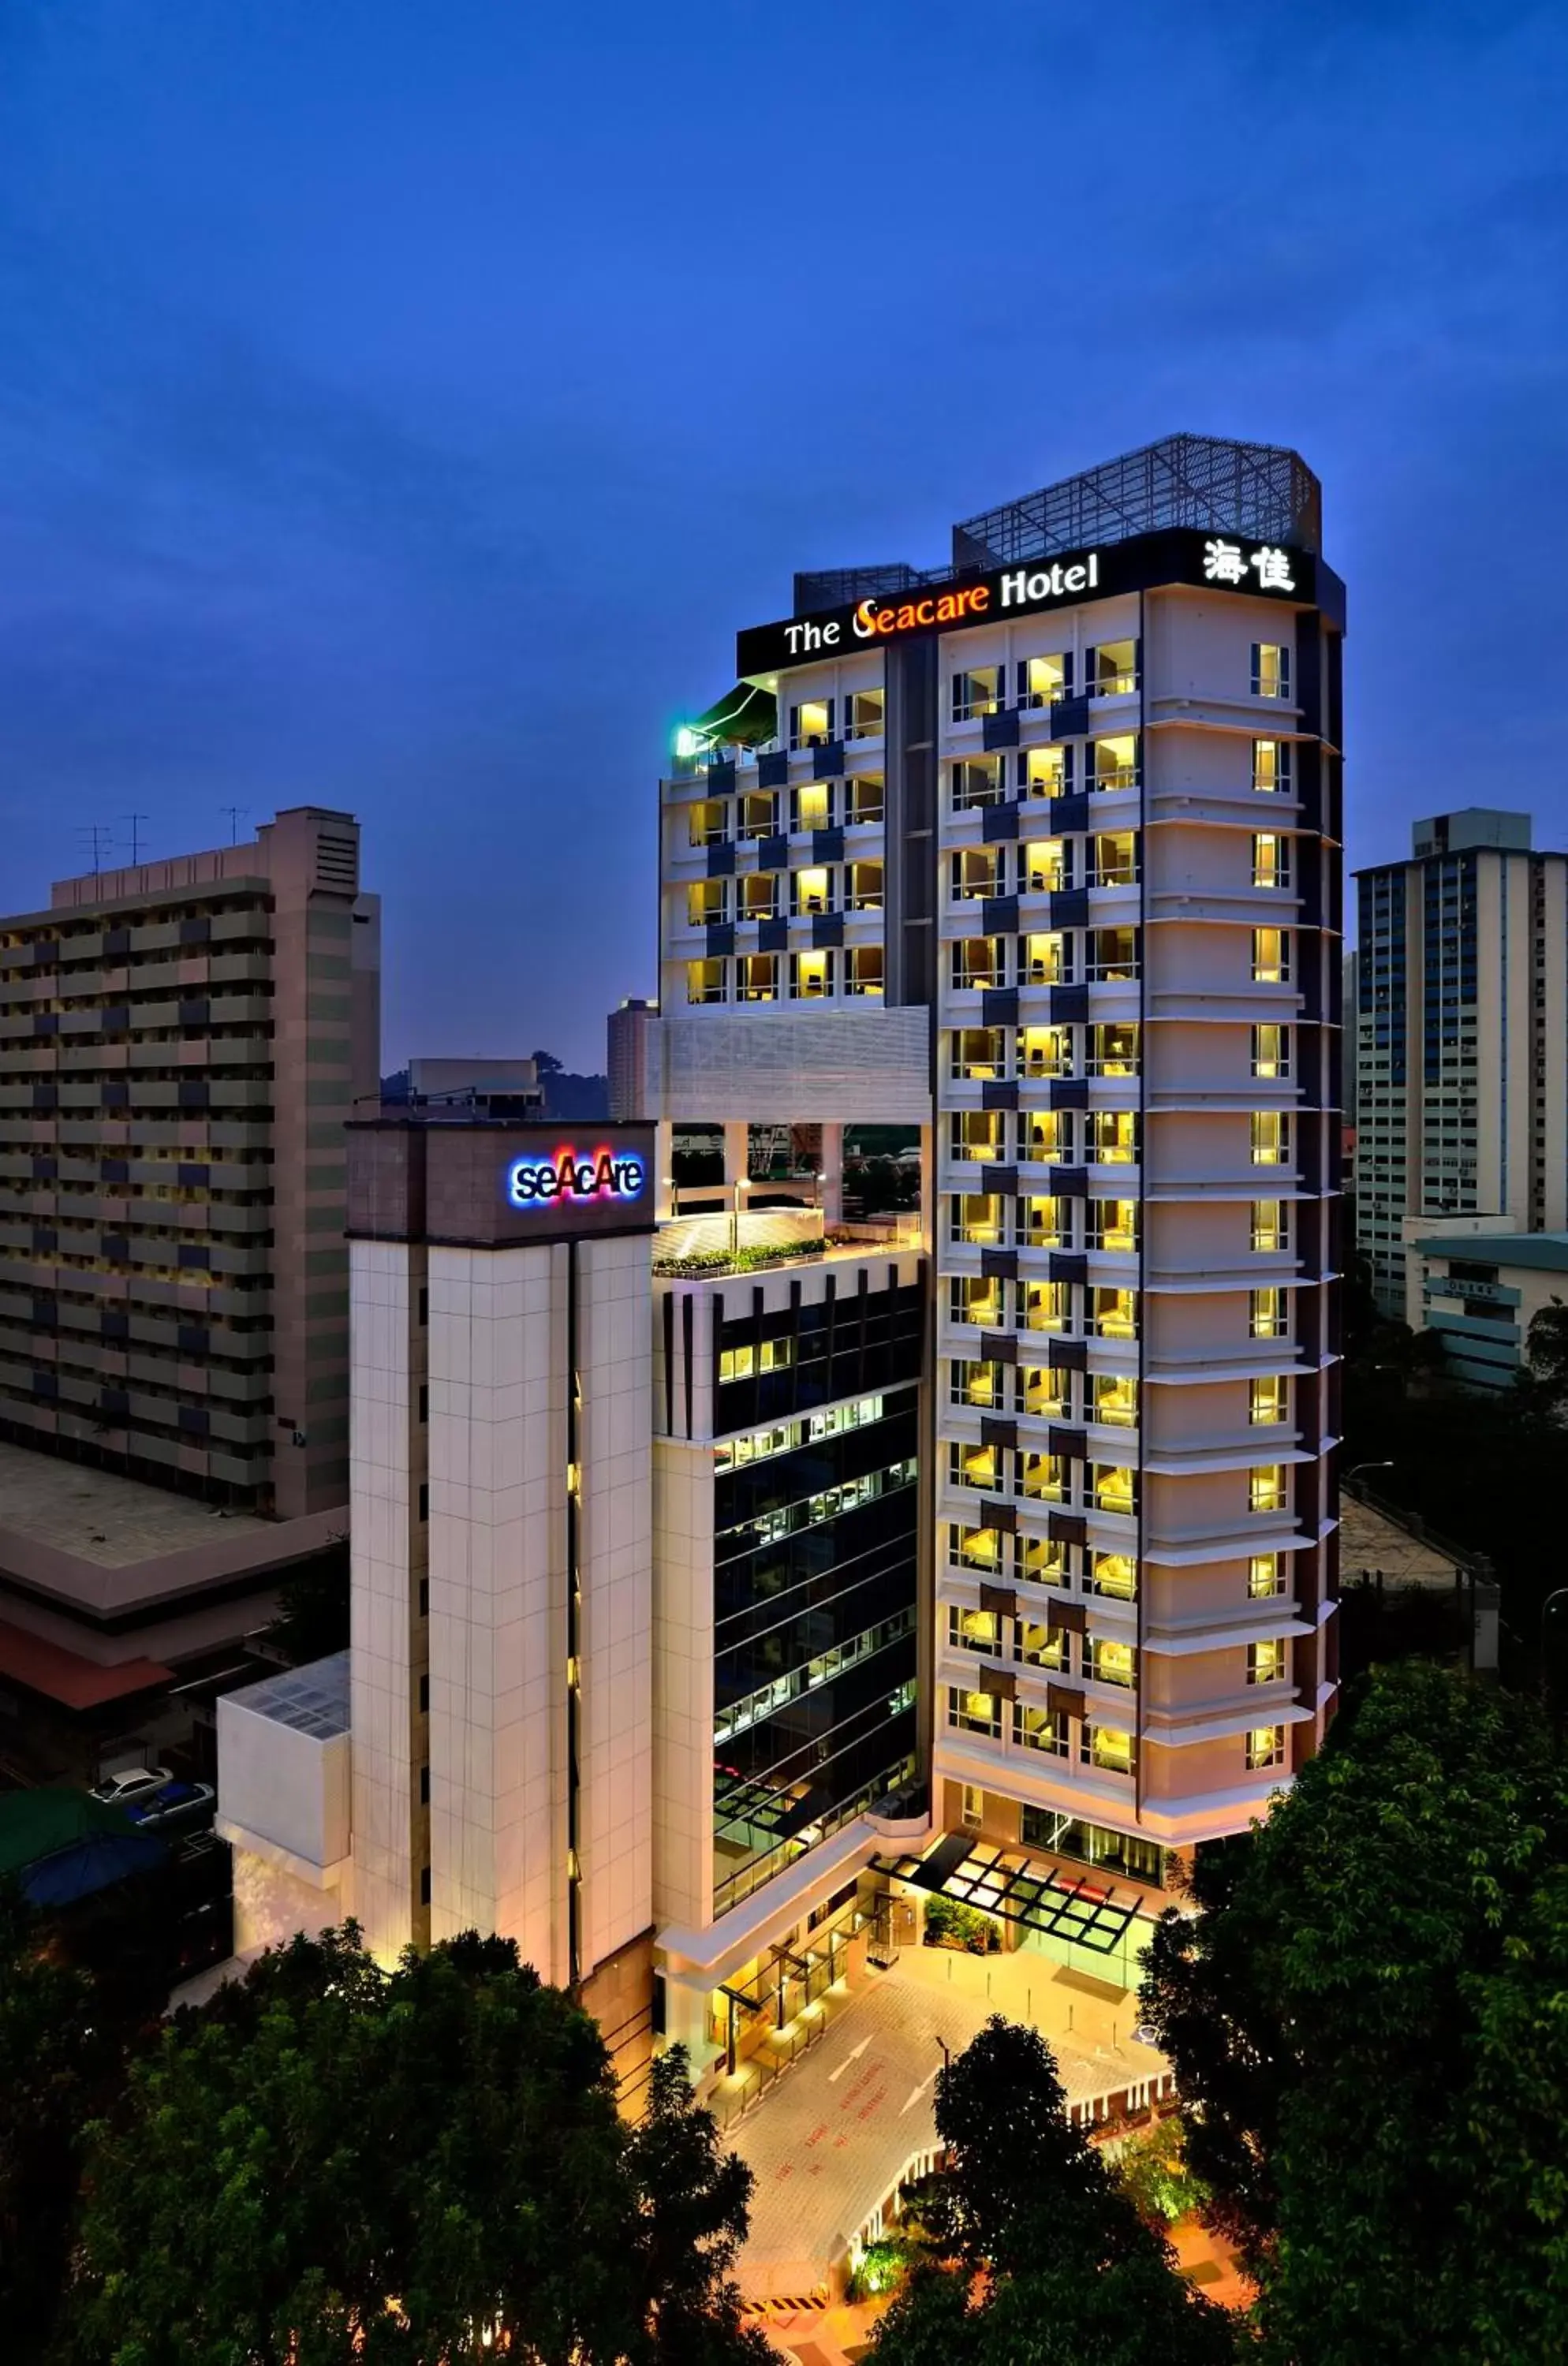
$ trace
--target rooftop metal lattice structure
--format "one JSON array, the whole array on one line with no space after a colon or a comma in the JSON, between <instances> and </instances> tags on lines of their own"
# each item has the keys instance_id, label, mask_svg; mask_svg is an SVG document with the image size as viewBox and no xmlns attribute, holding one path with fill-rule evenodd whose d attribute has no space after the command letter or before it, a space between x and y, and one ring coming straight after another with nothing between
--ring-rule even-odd
<instances>
[{"instance_id":1,"label":"rooftop metal lattice structure","mask_svg":"<svg viewBox=\"0 0 1568 2366\"><path fill-rule=\"evenodd\" d=\"M906 592L944 576L948 569L920 570L900 561L883 565L795 572L794 580L794 614L807 615L825 609L853 604L867 597L882 597Z\"/></svg>"},{"instance_id":2,"label":"rooftop metal lattice structure","mask_svg":"<svg viewBox=\"0 0 1568 2366\"><path fill-rule=\"evenodd\" d=\"M322 1741L350 1729L350 1653L346 1650L303 1667L281 1672L233 1694L232 1700L251 1712Z\"/></svg>"},{"instance_id":3,"label":"rooftop metal lattice structure","mask_svg":"<svg viewBox=\"0 0 1568 2366\"><path fill-rule=\"evenodd\" d=\"M1172 527L1188 527L1317 550L1321 547L1321 489L1318 479L1292 449L1181 434L1155 443L953 526L953 571L987 569Z\"/></svg>"}]
</instances>

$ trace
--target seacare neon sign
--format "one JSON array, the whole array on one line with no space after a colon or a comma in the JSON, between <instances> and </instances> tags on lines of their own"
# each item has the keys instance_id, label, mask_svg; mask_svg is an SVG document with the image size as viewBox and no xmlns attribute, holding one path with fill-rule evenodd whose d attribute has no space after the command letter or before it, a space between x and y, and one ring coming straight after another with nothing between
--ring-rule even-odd
<instances>
[{"instance_id":1,"label":"seacare neon sign","mask_svg":"<svg viewBox=\"0 0 1568 2366\"><path fill-rule=\"evenodd\" d=\"M570 1145L559 1148L550 1156L525 1155L511 1162L505 1169L505 1196L510 1206L522 1210L551 1206L638 1200L644 1193L649 1174L643 1158L601 1146L584 1157Z\"/></svg>"}]
</instances>

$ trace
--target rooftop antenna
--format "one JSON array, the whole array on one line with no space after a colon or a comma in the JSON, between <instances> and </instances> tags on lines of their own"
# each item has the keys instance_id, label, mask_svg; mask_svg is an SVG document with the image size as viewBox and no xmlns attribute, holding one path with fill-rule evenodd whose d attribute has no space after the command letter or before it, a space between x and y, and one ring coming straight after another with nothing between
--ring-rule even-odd
<instances>
[{"instance_id":1,"label":"rooftop antenna","mask_svg":"<svg viewBox=\"0 0 1568 2366\"><path fill-rule=\"evenodd\" d=\"M130 864L134 868L140 862L140 827L150 818L145 813L134 813L122 817L130 829Z\"/></svg>"},{"instance_id":2,"label":"rooftop antenna","mask_svg":"<svg viewBox=\"0 0 1568 2366\"><path fill-rule=\"evenodd\" d=\"M78 834L90 844L93 876L100 875L104 866L103 859L112 847L112 834L107 826L97 822L79 827Z\"/></svg>"},{"instance_id":3,"label":"rooftop antenna","mask_svg":"<svg viewBox=\"0 0 1568 2366\"><path fill-rule=\"evenodd\" d=\"M239 818L248 813L248 806L243 805L231 805L220 809L229 816L231 822L231 845L237 845Z\"/></svg>"}]
</instances>

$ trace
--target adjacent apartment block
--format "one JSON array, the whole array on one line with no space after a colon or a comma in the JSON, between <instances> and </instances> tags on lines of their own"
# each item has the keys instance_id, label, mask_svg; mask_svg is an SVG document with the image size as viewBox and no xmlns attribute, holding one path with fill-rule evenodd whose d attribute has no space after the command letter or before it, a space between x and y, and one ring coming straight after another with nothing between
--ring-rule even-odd
<instances>
[{"instance_id":1,"label":"adjacent apartment block","mask_svg":"<svg viewBox=\"0 0 1568 2366\"><path fill-rule=\"evenodd\" d=\"M8 1617L96 1651L134 1616L146 1625L141 1648L159 1651L159 1619L216 1583L234 1594L246 1569L276 1563L276 1534L255 1544L256 1519L297 1528L301 1550L344 1526L348 1493L348 1296L344 1126L355 1098L378 1090L378 910L359 887L359 826L346 814L304 806L281 813L252 842L59 882L46 910L0 920L0 1440L27 1452L5 1493L18 1514L24 1496L38 1515L25 1538L0 1533L0 1579ZM83 1553L47 1504L39 1454L183 1493L235 1515L252 1545L215 1526L206 1556L151 1511L141 1523L116 1497L118 1533ZM115 1560L120 1557L160 1564L145 1586Z\"/></svg>"},{"instance_id":2,"label":"adjacent apartment block","mask_svg":"<svg viewBox=\"0 0 1568 2366\"><path fill-rule=\"evenodd\" d=\"M1472 808L1415 824L1411 858L1359 873L1356 1197L1358 1247L1369 1262L1380 1306L1396 1319L1406 1313L1406 1219L1507 1215L1525 1232L1559 1231L1568 1222L1568 1071L1561 1053L1568 1021L1568 856L1533 851L1529 816Z\"/></svg>"},{"instance_id":3,"label":"adjacent apartment block","mask_svg":"<svg viewBox=\"0 0 1568 2366\"><path fill-rule=\"evenodd\" d=\"M354 1539L351 1834L334 1856L253 1776L220 1802L256 1897L350 1896L381 1950L475 1923L513 1931L540 1968L580 1982L619 2044L639 2008L710 2077L780 2038L873 1940L890 1945L932 1891L969 1897L1048 1955L1134 1978L1136 1927L1182 1852L1247 1825L1319 1741L1336 1685L1342 585L1321 557L1318 484L1294 453L1180 436L963 524L943 568L877 567L797 577L793 615L739 632L736 684L685 729L661 789L659 1006L618 1013L617 1121L597 1128L353 1128Z\"/></svg>"}]
</instances>

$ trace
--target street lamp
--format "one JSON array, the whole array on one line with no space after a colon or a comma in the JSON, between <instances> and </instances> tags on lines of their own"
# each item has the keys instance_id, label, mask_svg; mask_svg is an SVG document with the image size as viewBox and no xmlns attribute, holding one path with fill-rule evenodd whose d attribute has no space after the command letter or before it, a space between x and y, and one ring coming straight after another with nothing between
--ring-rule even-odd
<instances>
[{"instance_id":1,"label":"street lamp","mask_svg":"<svg viewBox=\"0 0 1568 2366\"><path fill-rule=\"evenodd\" d=\"M1377 1469L1389 1469L1396 1466L1392 1459L1362 1461L1342 1475L1340 1482L1341 1486L1348 1486L1349 1482L1364 1470Z\"/></svg>"}]
</instances>

